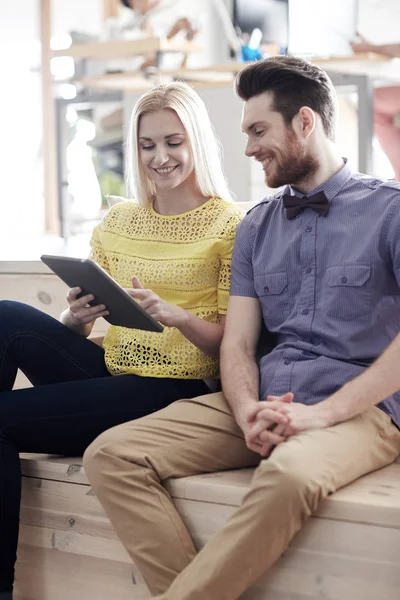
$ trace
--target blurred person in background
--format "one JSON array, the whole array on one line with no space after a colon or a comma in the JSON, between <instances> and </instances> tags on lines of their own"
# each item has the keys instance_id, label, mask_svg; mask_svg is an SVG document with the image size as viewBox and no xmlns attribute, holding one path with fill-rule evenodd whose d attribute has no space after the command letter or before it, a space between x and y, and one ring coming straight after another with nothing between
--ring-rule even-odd
<instances>
[{"instance_id":1,"label":"blurred person in background","mask_svg":"<svg viewBox=\"0 0 400 600\"><path fill-rule=\"evenodd\" d=\"M383 150L386 154L394 170L395 179L400 180L400 85L390 85L382 87L377 87L374 91L374 128L375 134ZM391 58L400 58L400 43L386 44L373 44L360 37L360 41L354 42L352 45L354 52L372 52L381 54Z\"/></svg>"}]
</instances>

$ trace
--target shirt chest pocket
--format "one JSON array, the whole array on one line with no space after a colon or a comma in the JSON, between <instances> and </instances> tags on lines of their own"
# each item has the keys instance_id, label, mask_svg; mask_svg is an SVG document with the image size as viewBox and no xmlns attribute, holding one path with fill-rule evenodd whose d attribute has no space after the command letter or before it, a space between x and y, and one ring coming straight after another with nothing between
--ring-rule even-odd
<instances>
[{"instance_id":1,"label":"shirt chest pocket","mask_svg":"<svg viewBox=\"0 0 400 600\"><path fill-rule=\"evenodd\" d=\"M328 267L326 273L326 285L324 291L324 295L323 308L326 315L345 321L369 317L372 309L371 274L371 267L368 265L345 264L347 265Z\"/></svg>"},{"instance_id":2,"label":"shirt chest pocket","mask_svg":"<svg viewBox=\"0 0 400 600\"><path fill-rule=\"evenodd\" d=\"M256 292L261 302L265 324L270 331L274 331L278 327L285 321L289 314L288 283L288 278L286 270L279 272L256 275L254 283Z\"/></svg>"}]
</instances>

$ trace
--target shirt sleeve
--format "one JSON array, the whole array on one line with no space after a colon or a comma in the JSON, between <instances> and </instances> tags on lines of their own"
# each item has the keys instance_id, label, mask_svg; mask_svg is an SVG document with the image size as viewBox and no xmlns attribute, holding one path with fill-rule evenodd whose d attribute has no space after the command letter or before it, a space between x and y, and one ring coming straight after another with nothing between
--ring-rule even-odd
<instances>
[{"instance_id":1,"label":"shirt sleeve","mask_svg":"<svg viewBox=\"0 0 400 600\"><path fill-rule=\"evenodd\" d=\"M251 229L251 217L246 217L240 224L237 229L232 259L232 267L230 295L258 298L254 287L254 277L252 259L253 238Z\"/></svg>"},{"instance_id":2,"label":"shirt sleeve","mask_svg":"<svg viewBox=\"0 0 400 600\"><path fill-rule=\"evenodd\" d=\"M400 288L400 190L398 191L398 197L393 203L387 219L387 231L385 236L388 246L394 275L398 285Z\"/></svg>"},{"instance_id":3,"label":"shirt sleeve","mask_svg":"<svg viewBox=\"0 0 400 600\"><path fill-rule=\"evenodd\" d=\"M232 253L233 249L237 226L243 215L235 215L230 219L226 231L226 235L223 241L222 250L220 254L220 268L218 286L218 313L225 315L227 312L227 308L231 278Z\"/></svg>"},{"instance_id":4,"label":"shirt sleeve","mask_svg":"<svg viewBox=\"0 0 400 600\"><path fill-rule=\"evenodd\" d=\"M103 218L102 222L94 228L91 238L90 243L90 251L89 258L95 262L110 274L111 274L106 252L102 241L103 233L103 229L104 223L108 220L110 213L114 209L111 209Z\"/></svg>"}]
</instances>

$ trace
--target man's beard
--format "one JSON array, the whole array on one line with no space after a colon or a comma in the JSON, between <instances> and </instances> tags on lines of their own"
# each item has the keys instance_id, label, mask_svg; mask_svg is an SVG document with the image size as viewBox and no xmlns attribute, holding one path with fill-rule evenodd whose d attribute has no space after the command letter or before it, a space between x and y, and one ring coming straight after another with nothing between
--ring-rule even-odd
<instances>
[{"instance_id":1,"label":"man's beard","mask_svg":"<svg viewBox=\"0 0 400 600\"><path fill-rule=\"evenodd\" d=\"M306 152L305 148L301 144L292 130L288 130L286 145L286 153L282 155L278 164L278 159L275 155L275 167L273 172L269 175L266 174L266 182L269 187L276 188L286 185L297 185L312 177L319 168L319 164L318 160Z\"/></svg>"}]
</instances>

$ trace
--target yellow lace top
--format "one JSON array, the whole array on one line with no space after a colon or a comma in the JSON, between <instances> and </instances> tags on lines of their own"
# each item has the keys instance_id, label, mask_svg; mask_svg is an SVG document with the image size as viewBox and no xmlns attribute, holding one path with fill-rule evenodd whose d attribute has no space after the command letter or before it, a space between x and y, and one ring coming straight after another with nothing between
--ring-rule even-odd
<instances>
[{"instance_id":1,"label":"yellow lace top","mask_svg":"<svg viewBox=\"0 0 400 600\"><path fill-rule=\"evenodd\" d=\"M131 276L137 275L144 287L151 289L166 301L181 307L210 322L218 322L219 314L226 314L230 282L231 257L236 227L242 216L240 210L233 204L218 198L212 198L198 208L179 215L166 216L156 213L152 207L145 208L131 201L118 203L106 214L102 222L94 230L91 242L91 258L101 266L124 288L132 287ZM105 337L104 344L106 365L111 374L136 374L144 376L195 379L218 377L218 364L216 360L206 355L182 335L177 328L165 327L163 333L157 333L110 326Z\"/></svg>"}]
</instances>

